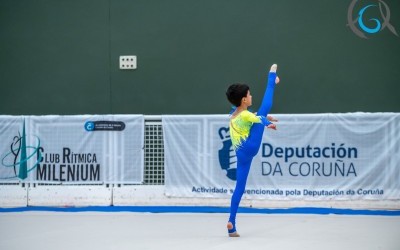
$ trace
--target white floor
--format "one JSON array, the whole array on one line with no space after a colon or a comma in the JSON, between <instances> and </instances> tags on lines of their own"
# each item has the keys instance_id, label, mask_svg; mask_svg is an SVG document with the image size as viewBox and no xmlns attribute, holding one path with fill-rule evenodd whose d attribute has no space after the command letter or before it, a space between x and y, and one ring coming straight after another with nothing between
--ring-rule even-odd
<instances>
[{"instance_id":1,"label":"white floor","mask_svg":"<svg viewBox=\"0 0 400 250\"><path fill-rule=\"evenodd\" d=\"M0 250L77 250L81 249L90 250L143 250L147 249L196 250L214 249L227 250L253 250L257 249L270 250L348 250L400 250L400 216L297 215L238 214L237 223L238 232L243 236L239 238L229 238L225 228L228 214L209 214L165 213L156 214L146 213L121 213L85 212L75 213L53 212L23 212L19 213L0 213Z\"/></svg>"}]
</instances>

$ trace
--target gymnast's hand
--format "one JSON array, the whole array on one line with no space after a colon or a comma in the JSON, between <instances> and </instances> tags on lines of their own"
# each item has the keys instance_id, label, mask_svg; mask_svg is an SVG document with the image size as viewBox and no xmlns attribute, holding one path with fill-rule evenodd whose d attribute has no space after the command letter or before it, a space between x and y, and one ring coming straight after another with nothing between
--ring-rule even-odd
<instances>
[{"instance_id":1,"label":"gymnast's hand","mask_svg":"<svg viewBox=\"0 0 400 250\"><path fill-rule=\"evenodd\" d=\"M271 122L277 122L279 121L275 118L271 116L267 116L267 120ZM272 123L268 125L267 128L275 130L277 130L277 126L274 124Z\"/></svg>"},{"instance_id":2,"label":"gymnast's hand","mask_svg":"<svg viewBox=\"0 0 400 250\"><path fill-rule=\"evenodd\" d=\"M275 124L272 123L268 125L267 128L275 130L277 130L277 128Z\"/></svg>"},{"instance_id":3,"label":"gymnast's hand","mask_svg":"<svg viewBox=\"0 0 400 250\"><path fill-rule=\"evenodd\" d=\"M279 121L275 118L271 116L267 116L268 121L273 122L277 122Z\"/></svg>"}]
</instances>

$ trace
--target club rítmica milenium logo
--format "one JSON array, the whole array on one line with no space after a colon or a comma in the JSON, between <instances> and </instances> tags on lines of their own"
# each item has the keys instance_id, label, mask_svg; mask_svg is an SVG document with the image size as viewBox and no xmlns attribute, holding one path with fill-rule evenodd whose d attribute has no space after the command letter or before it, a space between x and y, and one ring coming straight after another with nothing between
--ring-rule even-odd
<instances>
[{"instance_id":1,"label":"club r\u00edtmica milenium logo","mask_svg":"<svg viewBox=\"0 0 400 250\"><path fill-rule=\"evenodd\" d=\"M29 172L35 169L38 165L42 157L39 150L40 146L40 139L35 135L29 136L36 140L36 146L27 145L27 137L25 130L25 122L24 120L22 131L22 135L18 131L18 135L14 136L13 140L10 145L10 152L6 153L1 159L2 167L8 168L12 168L12 170L8 176L1 176L0 179L18 179L23 180L27 178ZM36 161L33 165L28 167L28 160L36 156Z\"/></svg>"},{"instance_id":2,"label":"club r\u00edtmica milenium logo","mask_svg":"<svg viewBox=\"0 0 400 250\"><path fill-rule=\"evenodd\" d=\"M348 21L347 25L359 37L364 39L368 39L367 35L372 35L378 33L382 31L386 28L392 33L397 36L398 35L394 26L390 22L391 14L389 6L382 0L374 0L375 4L366 4L367 1L357 0L353 0L350 5L348 9L348 16L347 14ZM380 16L378 20L378 18L368 18L374 11L375 8L375 12L379 9ZM354 18L355 13L358 15Z\"/></svg>"}]
</instances>

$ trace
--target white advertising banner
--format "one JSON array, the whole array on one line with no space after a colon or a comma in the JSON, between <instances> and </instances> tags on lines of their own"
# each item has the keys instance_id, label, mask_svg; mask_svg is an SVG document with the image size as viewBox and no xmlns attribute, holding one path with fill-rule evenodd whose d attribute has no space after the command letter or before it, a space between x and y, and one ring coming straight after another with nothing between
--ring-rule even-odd
<instances>
[{"instance_id":1,"label":"white advertising banner","mask_svg":"<svg viewBox=\"0 0 400 250\"><path fill-rule=\"evenodd\" d=\"M259 152L253 160L244 195L250 198L284 200L350 200L354 199L393 200L400 200L400 113L350 113L348 114L331 114L277 115L277 131L265 129L262 143ZM165 160L165 188L167 196L182 197L214 197L229 198L234 190L236 177L236 158L229 136L229 115L206 115L204 116L163 116L162 121L164 134Z\"/></svg>"},{"instance_id":2,"label":"white advertising banner","mask_svg":"<svg viewBox=\"0 0 400 250\"><path fill-rule=\"evenodd\" d=\"M81 115L77 116L0 116L0 153L1 157L0 174L0 182L19 182L17 181L44 183L68 183L72 184L85 183L142 183L144 160L143 152L144 142L144 117L140 115Z\"/></svg>"}]
</instances>

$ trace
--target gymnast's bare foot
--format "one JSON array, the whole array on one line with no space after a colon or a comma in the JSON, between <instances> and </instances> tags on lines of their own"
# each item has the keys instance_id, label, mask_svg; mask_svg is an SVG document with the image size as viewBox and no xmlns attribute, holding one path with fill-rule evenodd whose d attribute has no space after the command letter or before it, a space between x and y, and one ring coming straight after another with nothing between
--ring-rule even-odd
<instances>
[{"instance_id":1,"label":"gymnast's bare foot","mask_svg":"<svg viewBox=\"0 0 400 250\"><path fill-rule=\"evenodd\" d=\"M270 69L270 73L276 73L277 69L277 64L273 64ZM277 75L276 77L275 82L277 85L280 81L279 77Z\"/></svg>"}]
</instances>

